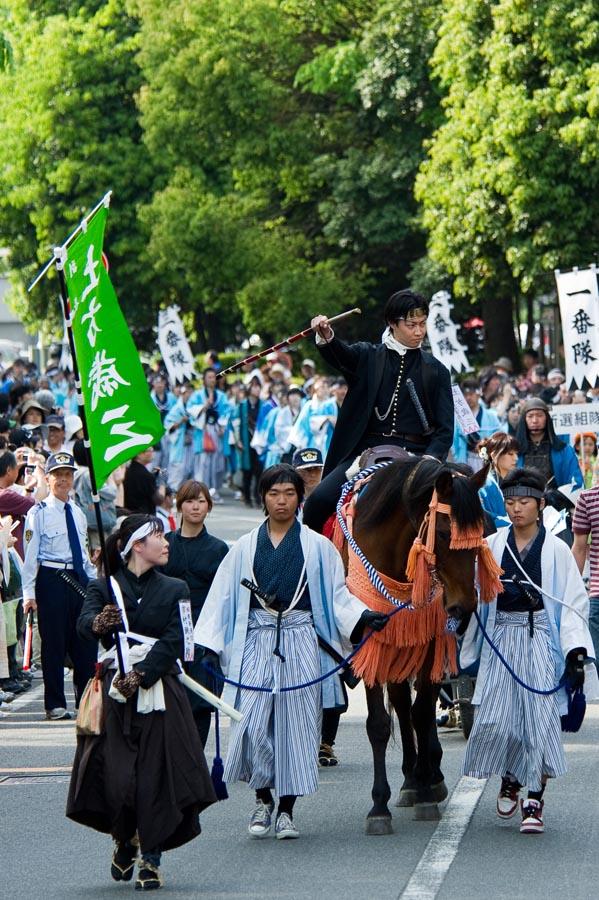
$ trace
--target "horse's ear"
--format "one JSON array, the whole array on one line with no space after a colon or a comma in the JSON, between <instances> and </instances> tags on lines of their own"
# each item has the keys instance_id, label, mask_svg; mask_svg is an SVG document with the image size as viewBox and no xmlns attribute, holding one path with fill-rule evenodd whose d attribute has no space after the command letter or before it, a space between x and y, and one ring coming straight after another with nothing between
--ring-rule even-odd
<instances>
[{"instance_id":1,"label":"horse's ear","mask_svg":"<svg viewBox=\"0 0 599 900\"><path fill-rule=\"evenodd\" d=\"M470 475L470 480L475 487L478 492L481 488L485 485L490 465L488 461L483 467L471 476Z\"/></svg>"},{"instance_id":2,"label":"horse's ear","mask_svg":"<svg viewBox=\"0 0 599 900\"><path fill-rule=\"evenodd\" d=\"M441 501L444 502L448 501L452 494L453 486L453 476L451 471L444 467L439 473L435 481L435 487L438 496Z\"/></svg>"}]
</instances>

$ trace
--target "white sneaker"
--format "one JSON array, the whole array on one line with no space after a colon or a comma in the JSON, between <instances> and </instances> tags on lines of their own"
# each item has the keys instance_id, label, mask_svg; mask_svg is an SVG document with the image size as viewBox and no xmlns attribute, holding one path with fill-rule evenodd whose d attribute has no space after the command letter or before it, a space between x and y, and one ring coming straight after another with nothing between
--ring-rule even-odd
<instances>
[{"instance_id":1,"label":"white sneaker","mask_svg":"<svg viewBox=\"0 0 599 900\"><path fill-rule=\"evenodd\" d=\"M282 812L276 817L275 831L277 839L292 839L299 838L300 834L291 817L286 812Z\"/></svg>"},{"instance_id":2,"label":"white sneaker","mask_svg":"<svg viewBox=\"0 0 599 900\"><path fill-rule=\"evenodd\" d=\"M270 832L272 821L272 814L274 810L274 803L266 804L261 800L257 800L256 806L250 817L248 831L251 837L260 838L267 836Z\"/></svg>"},{"instance_id":3,"label":"white sneaker","mask_svg":"<svg viewBox=\"0 0 599 900\"><path fill-rule=\"evenodd\" d=\"M72 715L64 708L54 708L46 711L46 719L54 721L64 720L68 720L72 718Z\"/></svg>"}]
</instances>

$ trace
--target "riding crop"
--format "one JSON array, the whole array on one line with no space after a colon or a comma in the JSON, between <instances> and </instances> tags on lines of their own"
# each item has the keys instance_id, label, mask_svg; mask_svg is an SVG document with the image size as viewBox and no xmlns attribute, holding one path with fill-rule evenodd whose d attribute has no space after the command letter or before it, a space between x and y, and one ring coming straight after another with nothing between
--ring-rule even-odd
<instances>
[{"instance_id":1,"label":"riding crop","mask_svg":"<svg viewBox=\"0 0 599 900\"><path fill-rule=\"evenodd\" d=\"M253 362L287 346L296 342L312 333L312 328L310 327L294 335L259 353L246 358L223 370L218 373L219 378L242 367L247 364ZM329 324L343 319L354 314L361 314L361 308L354 308L337 315L328 320Z\"/></svg>"}]
</instances>

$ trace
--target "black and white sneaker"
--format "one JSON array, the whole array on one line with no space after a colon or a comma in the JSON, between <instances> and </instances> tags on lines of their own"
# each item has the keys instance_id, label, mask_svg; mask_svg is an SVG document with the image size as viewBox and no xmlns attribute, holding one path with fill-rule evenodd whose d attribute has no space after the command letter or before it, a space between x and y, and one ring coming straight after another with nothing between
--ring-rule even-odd
<instances>
[{"instance_id":1,"label":"black and white sneaker","mask_svg":"<svg viewBox=\"0 0 599 900\"><path fill-rule=\"evenodd\" d=\"M299 838L300 833L289 814L285 812L280 812L276 819L275 828L275 832L277 840Z\"/></svg>"},{"instance_id":2,"label":"black and white sneaker","mask_svg":"<svg viewBox=\"0 0 599 900\"><path fill-rule=\"evenodd\" d=\"M256 805L251 815L248 827L248 831L251 837L256 838L261 838L267 836L270 831L272 823L272 814L274 810L274 803L266 804L261 800L257 800Z\"/></svg>"}]
</instances>

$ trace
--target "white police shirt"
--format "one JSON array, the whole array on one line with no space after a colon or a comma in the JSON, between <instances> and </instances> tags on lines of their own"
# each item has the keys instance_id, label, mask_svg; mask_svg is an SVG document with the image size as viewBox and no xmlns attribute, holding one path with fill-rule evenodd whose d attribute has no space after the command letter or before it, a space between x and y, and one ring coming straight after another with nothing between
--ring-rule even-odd
<instances>
[{"instance_id":1,"label":"white police shirt","mask_svg":"<svg viewBox=\"0 0 599 900\"><path fill-rule=\"evenodd\" d=\"M50 494L46 500L37 504L28 512L25 523L24 535L25 557L22 575L23 600L36 600L35 588L38 566L46 562L62 563L72 567L72 555L67 529L64 502ZM79 536L85 572L89 578L97 578L96 570L89 560L87 536L87 522L84 512L71 500L70 505Z\"/></svg>"}]
</instances>

